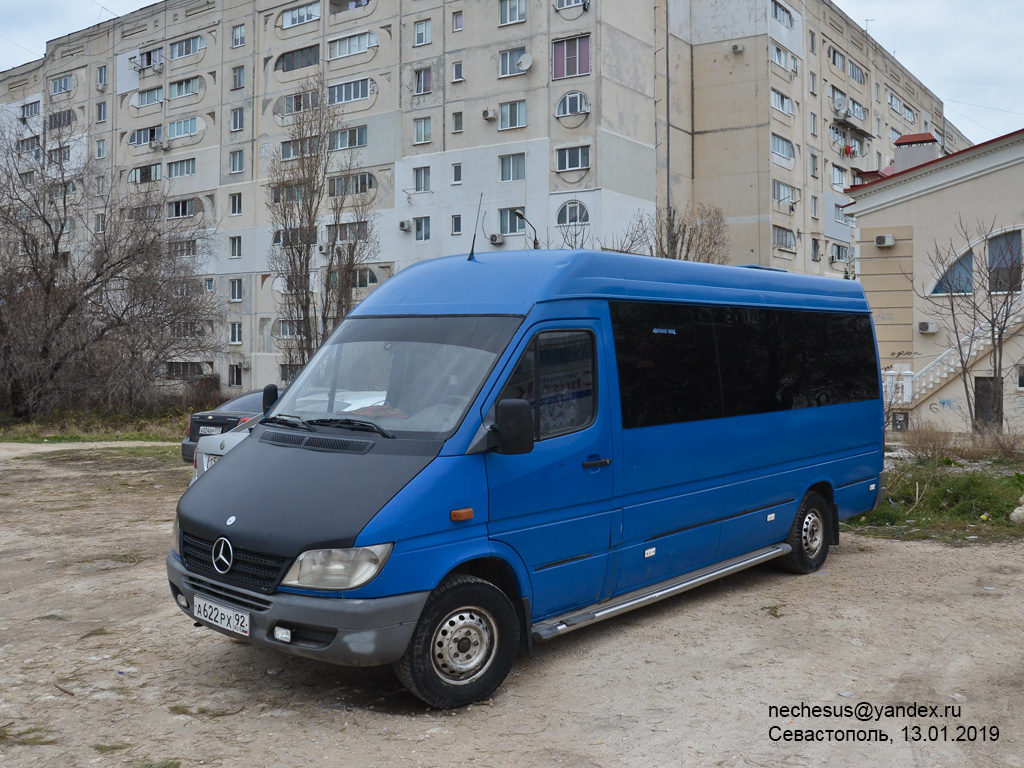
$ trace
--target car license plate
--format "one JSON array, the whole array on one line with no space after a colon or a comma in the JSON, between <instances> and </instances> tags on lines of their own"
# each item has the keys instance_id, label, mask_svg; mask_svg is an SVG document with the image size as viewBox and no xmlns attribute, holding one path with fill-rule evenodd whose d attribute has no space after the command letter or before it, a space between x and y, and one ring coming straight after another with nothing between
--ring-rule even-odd
<instances>
[{"instance_id":1,"label":"car license plate","mask_svg":"<svg viewBox=\"0 0 1024 768\"><path fill-rule=\"evenodd\" d=\"M202 435L221 434L221 427L217 426L210 425L208 426L199 426L199 434Z\"/></svg>"},{"instance_id":2,"label":"car license plate","mask_svg":"<svg viewBox=\"0 0 1024 768\"><path fill-rule=\"evenodd\" d=\"M249 613L235 610L207 600L195 595L193 602L193 611L195 617L237 634L249 637Z\"/></svg>"}]
</instances>

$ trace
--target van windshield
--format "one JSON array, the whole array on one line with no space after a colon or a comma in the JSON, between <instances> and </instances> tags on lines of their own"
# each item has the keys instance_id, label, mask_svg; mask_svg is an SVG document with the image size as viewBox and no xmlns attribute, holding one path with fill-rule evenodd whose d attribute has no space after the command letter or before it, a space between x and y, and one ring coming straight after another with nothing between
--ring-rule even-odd
<instances>
[{"instance_id":1,"label":"van windshield","mask_svg":"<svg viewBox=\"0 0 1024 768\"><path fill-rule=\"evenodd\" d=\"M454 432L496 362L523 320L517 316L402 316L348 318L311 359L270 412L270 417L296 416L316 426L366 430L397 437L440 438Z\"/></svg>"}]
</instances>

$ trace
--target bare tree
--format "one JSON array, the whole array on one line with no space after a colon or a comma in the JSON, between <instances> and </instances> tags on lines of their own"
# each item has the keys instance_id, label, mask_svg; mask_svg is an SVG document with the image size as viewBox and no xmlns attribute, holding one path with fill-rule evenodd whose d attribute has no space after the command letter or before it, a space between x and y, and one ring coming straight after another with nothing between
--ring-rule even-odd
<instances>
[{"instance_id":1,"label":"bare tree","mask_svg":"<svg viewBox=\"0 0 1024 768\"><path fill-rule=\"evenodd\" d=\"M1003 419L1004 343L1022 306L1021 291L1024 271L1019 230L997 231L996 221L967 224L960 218L956 226L957 240L942 246L936 241L927 256L930 277L937 274L940 280L929 292L930 283L914 286L915 293L925 301L925 311L945 330L948 343L956 358L956 368L963 387L968 419L975 430L988 426L1001 432ZM977 396L980 390L972 386L977 371L972 367L987 348L990 355L990 371L985 400L980 409Z\"/></svg>"},{"instance_id":2,"label":"bare tree","mask_svg":"<svg viewBox=\"0 0 1024 768\"><path fill-rule=\"evenodd\" d=\"M268 211L275 232L268 262L282 283L282 309L290 332L280 334L287 365L303 366L324 339L351 308L356 267L376 254L378 247L373 225L372 199L375 182L373 176L359 167L358 135L346 125L341 107L331 105L330 91L321 73L302 82L287 100L288 123L286 138L269 166ZM319 233L320 222L327 215L326 240Z\"/></svg>"},{"instance_id":3,"label":"bare tree","mask_svg":"<svg viewBox=\"0 0 1024 768\"><path fill-rule=\"evenodd\" d=\"M689 204L682 212L675 208L660 208L653 213L637 212L622 235L612 236L604 245L606 249L628 253L645 254L662 258L722 264L729 262L731 245L724 213L720 207L698 203Z\"/></svg>"},{"instance_id":4,"label":"bare tree","mask_svg":"<svg viewBox=\"0 0 1024 768\"><path fill-rule=\"evenodd\" d=\"M144 184L117 184L89 157L85 137L75 131L74 111L53 106L47 117L0 125L0 381L0 401L20 418L53 408L98 405L129 407L152 404L159 394L154 382L165 374L167 361L210 358L216 342L211 326L219 311L213 298L197 286L206 239L199 201L169 202L157 180Z\"/></svg>"}]
</instances>

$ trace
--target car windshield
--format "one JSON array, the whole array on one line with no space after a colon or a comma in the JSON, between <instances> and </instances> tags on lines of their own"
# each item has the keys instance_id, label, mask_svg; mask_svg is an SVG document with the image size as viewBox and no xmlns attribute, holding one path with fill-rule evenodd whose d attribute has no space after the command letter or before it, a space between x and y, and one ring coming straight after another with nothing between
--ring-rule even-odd
<instances>
[{"instance_id":1,"label":"car windshield","mask_svg":"<svg viewBox=\"0 0 1024 768\"><path fill-rule=\"evenodd\" d=\"M497 360L522 321L522 317L466 316L430 317L424 316L351 318L345 321L295 379L268 415L279 425L289 417L299 417L308 425L360 429L399 437L438 438L451 433L457 427Z\"/></svg>"}]
</instances>

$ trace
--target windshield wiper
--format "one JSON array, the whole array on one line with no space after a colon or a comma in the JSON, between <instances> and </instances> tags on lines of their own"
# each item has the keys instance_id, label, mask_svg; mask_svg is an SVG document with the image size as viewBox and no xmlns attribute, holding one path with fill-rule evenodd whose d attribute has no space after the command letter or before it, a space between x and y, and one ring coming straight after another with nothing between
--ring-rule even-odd
<instances>
[{"instance_id":1,"label":"windshield wiper","mask_svg":"<svg viewBox=\"0 0 1024 768\"><path fill-rule=\"evenodd\" d=\"M337 426L344 427L355 430L374 431L386 438L394 439L395 435L374 422L367 420L348 418L319 418L308 420L307 424L319 426Z\"/></svg>"},{"instance_id":2,"label":"windshield wiper","mask_svg":"<svg viewBox=\"0 0 1024 768\"><path fill-rule=\"evenodd\" d=\"M269 416L260 420L259 424L275 424L303 429L309 431L315 431L308 423L298 416L287 414L280 414L273 416Z\"/></svg>"}]
</instances>

